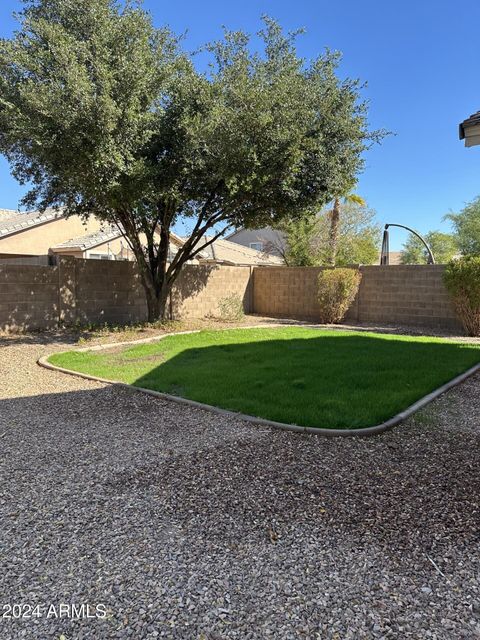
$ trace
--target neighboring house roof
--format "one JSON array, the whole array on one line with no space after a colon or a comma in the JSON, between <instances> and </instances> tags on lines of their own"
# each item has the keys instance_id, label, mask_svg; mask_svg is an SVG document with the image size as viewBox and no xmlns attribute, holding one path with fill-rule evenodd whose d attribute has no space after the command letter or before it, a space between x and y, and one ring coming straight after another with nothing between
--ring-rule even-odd
<instances>
[{"instance_id":1,"label":"neighboring house roof","mask_svg":"<svg viewBox=\"0 0 480 640\"><path fill-rule=\"evenodd\" d=\"M109 228L79 237L71 239L52 247L52 250L63 252L61 251L72 250L85 251L123 236L123 234L117 227L109 227Z\"/></svg>"},{"instance_id":2,"label":"neighboring house roof","mask_svg":"<svg viewBox=\"0 0 480 640\"><path fill-rule=\"evenodd\" d=\"M402 264L401 260L402 252L400 251L391 251L389 254L389 263L392 265L397 265Z\"/></svg>"},{"instance_id":3,"label":"neighboring house roof","mask_svg":"<svg viewBox=\"0 0 480 640\"><path fill-rule=\"evenodd\" d=\"M124 233L119 230L116 226L112 226L105 229L80 237L74 238L52 247L52 251L56 253L83 252L90 250L120 238L124 237ZM172 234L172 242L169 249L169 259L172 260L178 249L178 241L182 242L176 234Z\"/></svg>"},{"instance_id":4,"label":"neighboring house roof","mask_svg":"<svg viewBox=\"0 0 480 640\"><path fill-rule=\"evenodd\" d=\"M462 122L459 126L459 136L460 140L465 140L465 147L470 147L480 145L480 111L478 111Z\"/></svg>"},{"instance_id":5,"label":"neighboring house roof","mask_svg":"<svg viewBox=\"0 0 480 640\"><path fill-rule=\"evenodd\" d=\"M464 140L465 136L465 128L471 127L473 126L480 125L480 111L473 114L468 118L463 121L459 126L459 138Z\"/></svg>"},{"instance_id":6,"label":"neighboring house roof","mask_svg":"<svg viewBox=\"0 0 480 640\"><path fill-rule=\"evenodd\" d=\"M283 262L278 256L267 256L262 252L256 250L227 240L222 238L219 238L209 245L198 254L199 259L209 261L221 262L233 265L256 265L283 264ZM206 236L205 241L210 240L210 237Z\"/></svg>"},{"instance_id":7,"label":"neighboring house roof","mask_svg":"<svg viewBox=\"0 0 480 640\"><path fill-rule=\"evenodd\" d=\"M31 228L38 226L55 219L64 217L62 210L48 209L44 212L34 211L24 213L12 212L13 216L8 218L0 217L0 239Z\"/></svg>"},{"instance_id":8,"label":"neighboring house roof","mask_svg":"<svg viewBox=\"0 0 480 640\"><path fill-rule=\"evenodd\" d=\"M17 216L20 212L17 210L5 209L1 209L0 207L0 220L6 220L13 217Z\"/></svg>"},{"instance_id":9,"label":"neighboring house roof","mask_svg":"<svg viewBox=\"0 0 480 640\"><path fill-rule=\"evenodd\" d=\"M268 256L257 250L220 238L205 248L196 256L200 261L217 262L234 265L257 265L282 264L282 260L276 256ZM62 210L48 209L44 212L36 211L21 213L15 211L0 209L0 239L54 220L65 217ZM109 226L104 229L88 234L72 238L51 247L54 253L83 252L117 239L125 235L115 226ZM170 257L174 255L185 240L176 234L171 232ZM210 237L205 236L204 241L208 241Z\"/></svg>"},{"instance_id":10,"label":"neighboring house roof","mask_svg":"<svg viewBox=\"0 0 480 640\"><path fill-rule=\"evenodd\" d=\"M402 264L401 257L403 252L399 251L390 251L389 254L389 264L392 265L398 265Z\"/></svg>"},{"instance_id":11,"label":"neighboring house roof","mask_svg":"<svg viewBox=\"0 0 480 640\"><path fill-rule=\"evenodd\" d=\"M124 237L124 233L114 225L108 227L86 235L70 239L52 247L55 252L80 251L86 251L122 237ZM173 233L170 234L171 239L170 254L175 255L178 246L182 245L184 241L181 237Z\"/></svg>"}]
</instances>

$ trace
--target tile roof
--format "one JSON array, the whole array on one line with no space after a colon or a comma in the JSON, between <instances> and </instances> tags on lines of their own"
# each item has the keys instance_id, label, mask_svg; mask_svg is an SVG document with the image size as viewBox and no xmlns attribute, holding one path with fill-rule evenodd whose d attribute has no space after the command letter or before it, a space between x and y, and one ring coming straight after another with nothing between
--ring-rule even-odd
<instances>
[{"instance_id":1,"label":"tile roof","mask_svg":"<svg viewBox=\"0 0 480 640\"><path fill-rule=\"evenodd\" d=\"M112 226L86 235L70 239L62 243L56 245L51 249L79 249L83 251L105 243L123 236L122 232L116 227Z\"/></svg>"},{"instance_id":2,"label":"tile roof","mask_svg":"<svg viewBox=\"0 0 480 640\"><path fill-rule=\"evenodd\" d=\"M17 216L20 212L17 210L5 209L1 209L0 207L0 220L6 220L13 217Z\"/></svg>"},{"instance_id":3,"label":"tile roof","mask_svg":"<svg viewBox=\"0 0 480 640\"><path fill-rule=\"evenodd\" d=\"M245 246L220 238L203 250L196 257L201 260L224 262L229 264L252 265L282 264L282 260L275 256L267 256L261 252ZM120 230L115 226L109 226L96 232L73 238L53 246L52 250L62 252L75 249L85 251L123 236ZM34 226L63 215L62 213L54 210L48 210L43 214L37 211L24 214L18 214L8 220L0 220L0 237ZM171 236L172 240L169 252L169 259L172 259L185 239L172 233ZM205 241L209 241L209 237L205 237Z\"/></svg>"},{"instance_id":4,"label":"tile roof","mask_svg":"<svg viewBox=\"0 0 480 640\"><path fill-rule=\"evenodd\" d=\"M37 226L63 216L63 212L61 210L51 209L46 209L43 213L39 211L32 211L24 213L12 212L12 217L6 217L0 216L0 238L8 236L23 230Z\"/></svg>"},{"instance_id":5,"label":"tile roof","mask_svg":"<svg viewBox=\"0 0 480 640\"><path fill-rule=\"evenodd\" d=\"M82 236L70 239L51 248L52 250L62 253L68 250L86 251L114 240L125 236L116 226L112 225L104 229ZM172 260L178 249L176 245L171 242L169 252L169 259ZM175 239L179 239L176 235Z\"/></svg>"},{"instance_id":6,"label":"tile roof","mask_svg":"<svg viewBox=\"0 0 480 640\"><path fill-rule=\"evenodd\" d=\"M465 139L465 127L475 126L476 125L480 125L480 111L478 111L462 122L459 126L459 135L460 139Z\"/></svg>"},{"instance_id":7,"label":"tile roof","mask_svg":"<svg viewBox=\"0 0 480 640\"><path fill-rule=\"evenodd\" d=\"M241 265L267 265L271 264L280 265L284 263L278 256L266 255L262 252L256 250L227 240L223 238L219 238L200 252L198 257L202 259ZM208 241L210 239L207 235L204 240Z\"/></svg>"}]
</instances>

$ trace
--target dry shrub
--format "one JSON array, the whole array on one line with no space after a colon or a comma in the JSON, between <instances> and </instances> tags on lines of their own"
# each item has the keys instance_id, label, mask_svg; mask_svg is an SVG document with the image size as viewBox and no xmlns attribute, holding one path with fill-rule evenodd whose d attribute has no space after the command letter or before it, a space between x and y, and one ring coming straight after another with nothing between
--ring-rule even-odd
<instances>
[{"instance_id":1,"label":"dry shrub","mask_svg":"<svg viewBox=\"0 0 480 640\"><path fill-rule=\"evenodd\" d=\"M232 322L241 320L244 316L243 299L237 294L232 294L223 298L219 301L218 306L220 317L223 321Z\"/></svg>"},{"instance_id":2,"label":"dry shrub","mask_svg":"<svg viewBox=\"0 0 480 640\"><path fill-rule=\"evenodd\" d=\"M444 283L451 297L456 311L461 320L466 331L469 336L480 336L480 257L464 257L460 259L451 261L447 266L444 272Z\"/></svg>"},{"instance_id":3,"label":"dry shrub","mask_svg":"<svg viewBox=\"0 0 480 640\"><path fill-rule=\"evenodd\" d=\"M361 279L361 273L356 269L348 268L325 269L318 275L318 299L320 306L320 321L327 324L334 323L338 323L342 321L349 307L357 294Z\"/></svg>"}]
</instances>

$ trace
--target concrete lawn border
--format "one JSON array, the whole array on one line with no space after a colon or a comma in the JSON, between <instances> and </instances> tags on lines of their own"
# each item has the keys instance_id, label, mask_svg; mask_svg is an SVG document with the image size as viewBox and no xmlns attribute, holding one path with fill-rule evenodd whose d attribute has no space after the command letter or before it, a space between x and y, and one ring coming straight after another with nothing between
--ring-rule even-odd
<instances>
[{"instance_id":1,"label":"concrete lawn border","mask_svg":"<svg viewBox=\"0 0 480 640\"><path fill-rule=\"evenodd\" d=\"M160 399L211 412L222 416L244 421L252 424L266 426L289 431L308 433L330 437L336 437L369 436L381 433L394 427L450 389L458 385L474 374L480 371L480 362L421 398L411 405L391 418L377 425L369 427L348 429L308 427L274 421L228 410L177 396L132 385L119 381L98 377L57 366L47 361L52 355L66 353L73 350L78 352L99 351L126 345L132 345L159 341L170 336L200 333L203 329L168 333L164 335L129 341L104 344L57 352L42 357L37 360L38 364L46 369L89 380L112 385L126 389L130 391L143 393ZM286 324L256 325L221 329L215 331L228 331L242 329L285 328ZM300 325L306 328L318 328L318 325Z\"/></svg>"}]
</instances>

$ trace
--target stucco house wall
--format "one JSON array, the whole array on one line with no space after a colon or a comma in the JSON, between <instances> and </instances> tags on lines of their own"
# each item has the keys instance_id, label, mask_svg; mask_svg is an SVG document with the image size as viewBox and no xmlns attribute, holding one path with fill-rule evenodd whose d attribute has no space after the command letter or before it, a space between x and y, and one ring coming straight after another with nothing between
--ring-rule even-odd
<instances>
[{"instance_id":1,"label":"stucco house wall","mask_svg":"<svg viewBox=\"0 0 480 640\"><path fill-rule=\"evenodd\" d=\"M250 246L253 244L260 243L263 245L261 250L269 254L279 256L281 255L277 248L278 246L283 247L285 243L284 237L282 233L269 227L266 227L258 229L240 229L226 237L226 240L248 247L255 248Z\"/></svg>"},{"instance_id":2,"label":"stucco house wall","mask_svg":"<svg viewBox=\"0 0 480 640\"><path fill-rule=\"evenodd\" d=\"M92 256L103 255L107 256L112 254L116 256L123 252L125 255L125 260L127 255L126 249L128 245L125 239L120 238L116 238L108 242L106 242L91 248L84 252L81 257L86 258L90 258L92 253L94 255ZM133 253L130 249L128 251L130 259L133 259Z\"/></svg>"},{"instance_id":3,"label":"stucco house wall","mask_svg":"<svg viewBox=\"0 0 480 640\"><path fill-rule=\"evenodd\" d=\"M97 219L91 216L86 223L78 216L73 216L67 219L59 217L39 225L33 226L30 228L19 230L12 234L0 239L0 254L42 255L48 253L50 248L73 237L80 236L97 231L101 228L101 222Z\"/></svg>"}]
</instances>

